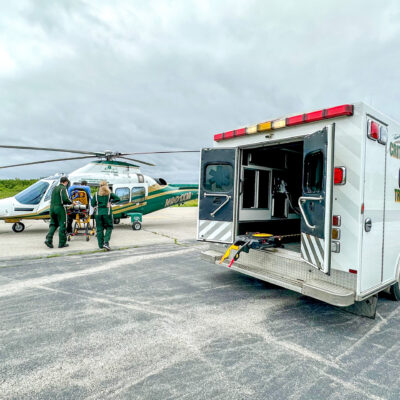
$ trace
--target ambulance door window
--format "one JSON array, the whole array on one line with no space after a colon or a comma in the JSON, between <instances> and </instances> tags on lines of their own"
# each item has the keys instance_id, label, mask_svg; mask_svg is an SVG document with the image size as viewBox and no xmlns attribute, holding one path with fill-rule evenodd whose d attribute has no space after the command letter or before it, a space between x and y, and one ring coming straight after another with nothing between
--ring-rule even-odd
<instances>
[{"instance_id":1,"label":"ambulance door window","mask_svg":"<svg viewBox=\"0 0 400 400\"><path fill-rule=\"evenodd\" d=\"M210 164L206 166L203 185L205 190L215 193L224 192L228 192L233 189L234 179L234 174L233 167L229 164Z\"/></svg>"},{"instance_id":2,"label":"ambulance door window","mask_svg":"<svg viewBox=\"0 0 400 400\"><path fill-rule=\"evenodd\" d=\"M133 187L131 191L131 201L134 203L139 203L144 201L145 199L145 195L146 195L144 187Z\"/></svg>"},{"instance_id":3,"label":"ambulance door window","mask_svg":"<svg viewBox=\"0 0 400 400\"><path fill-rule=\"evenodd\" d=\"M304 189L305 193L321 193L323 185L324 163L324 156L322 151L317 151L306 155L304 162Z\"/></svg>"},{"instance_id":4,"label":"ambulance door window","mask_svg":"<svg viewBox=\"0 0 400 400\"><path fill-rule=\"evenodd\" d=\"M115 194L120 198L120 202L129 202L130 198L130 191L128 187L121 187L123 188L118 188L115 190Z\"/></svg>"}]
</instances>

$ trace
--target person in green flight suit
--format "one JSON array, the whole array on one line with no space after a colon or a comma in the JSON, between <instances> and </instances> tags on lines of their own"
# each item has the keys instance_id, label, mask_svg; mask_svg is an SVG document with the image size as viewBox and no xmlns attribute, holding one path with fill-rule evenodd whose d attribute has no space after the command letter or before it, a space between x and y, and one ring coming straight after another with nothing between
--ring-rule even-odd
<instances>
[{"instance_id":1,"label":"person in green flight suit","mask_svg":"<svg viewBox=\"0 0 400 400\"><path fill-rule=\"evenodd\" d=\"M66 214L65 205L69 205L73 203L68 196L67 190L66 188L69 183L68 177L63 176L60 180L60 184L54 188L51 196L50 211L50 218L51 220L48 234L44 243L50 248L53 248L53 237L56 230L59 229L59 248L68 247L67 241L66 226Z\"/></svg>"},{"instance_id":2,"label":"person in green flight suit","mask_svg":"<svg viewBox=\"0 0 400 400\"><path fill-rule=\"evenodd\" d=\"M120 198L115 194L110 191L107 181L101 181L99 190L93 197L91 201L91 205L95 208L95 214L97 234L98 245L100 249L105 249L109 252L111 249L109 244L113 228L113 220L111 207L111 203L120 201ZM104 230L106 231L104 236Z\"/></svg>"}]
</instances>

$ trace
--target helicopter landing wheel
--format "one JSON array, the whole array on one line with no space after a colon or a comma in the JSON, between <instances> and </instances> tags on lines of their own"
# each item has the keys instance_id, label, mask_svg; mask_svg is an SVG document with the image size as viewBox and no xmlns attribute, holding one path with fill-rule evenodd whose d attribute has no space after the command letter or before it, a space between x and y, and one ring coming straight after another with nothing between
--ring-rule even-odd
<instances>
[{"instance_id":1,"label":"helicopter landing wheel","mask_svg":"<svg viewBox=\"0 0 400 400\"><path fill-rule=\"evenodd\" d=\"M140 230L142 226L142 224L138 221L134 222L132 225L132 229L135 230Z\"/></svg>"},{"instance_id":2,"label":"helicopter landing wheel","mask_svg":"<svg viewBox=\"0 0 400 400\"><path fill-rule=\"evenodd\" d=\"M19 222L13 224L12 229L15 233L20 233L24 231L25 227L26 226L23 223Z\"/></svg>"}]
</instances>

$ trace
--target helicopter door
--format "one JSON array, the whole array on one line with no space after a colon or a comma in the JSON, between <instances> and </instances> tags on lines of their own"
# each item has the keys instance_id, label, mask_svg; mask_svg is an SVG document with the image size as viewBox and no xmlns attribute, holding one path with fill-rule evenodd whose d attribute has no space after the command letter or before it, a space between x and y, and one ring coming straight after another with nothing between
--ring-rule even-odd
<instances>
[{"instance_id":1,"label":"helicopter door","mask_svg":"<svg viewBox=\"0 0 400 400\"><path fill-rule=\"evenodd\" d=\"M129 203L130 201L130 188L128 184L114 184L113 187L113 192L120 198L120 202L117 204L122 204Z\"/></svg>"},{"instance_id":2,"label":"helicopter door","mask_svg":"<svg viewBox=\"0 0 400 400\"><path fill-rule=\"evenodd\" d=\"M237 167L237 156L238 150L234 148L224 149L217 148L213 149L203 149L201 155L201 171L199 189L199 209L198 232L198 240L204 240L223 243L232 243L234 239L235 229L235 220L236 188L237 184L235 179Z\"/></svg>"},{"instance_id":3,"label":"helicopter door","mask_svg":"<svg viewBox=\"0 0 400 400\"><path fill-rule=\"evenodd\" d=\"M146 200L147 195L148 197L148 187L143 184L134 184L131 188L131 202L135 204L144 203Z\"/></svg>"}]
</instances>

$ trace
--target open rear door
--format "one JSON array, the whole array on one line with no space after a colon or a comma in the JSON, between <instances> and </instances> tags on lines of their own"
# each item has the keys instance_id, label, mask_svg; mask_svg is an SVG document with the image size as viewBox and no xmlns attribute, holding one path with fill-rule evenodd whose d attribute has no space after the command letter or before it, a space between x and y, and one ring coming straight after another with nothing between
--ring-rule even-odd
<instances>
[{"instance_id":1,"label":"open rear door","mask_svg":"<svg viewBox=\"0 0 400 400\"><path fill-rule=\"evenodd\" d=\"M301 255L304 260L318 269L329 274L331 261L331 241L332 219L332 210L334 159L334 145L335 123L319 131L305 137L304 142L303 165L303 178L302 195L299 199L299 204L302 216L301 221Z\"/></svg>"},{"instance_id":2,"label":"open rear door","mask_svg":"<svg viewBox=\"0 0 400 400\"><path fill-rule=\"evenodd\" d=\"M238 150L234 148L225 149L219 148L211 149L202 149L201 160L201 168L199 188L199 209L198 232L198 240L204 240L223 243L232 243L234 239L235 229L235 222L236 186L237 156Z\"/></svg>"}]
</instances>

